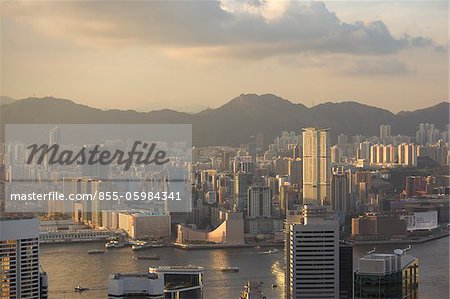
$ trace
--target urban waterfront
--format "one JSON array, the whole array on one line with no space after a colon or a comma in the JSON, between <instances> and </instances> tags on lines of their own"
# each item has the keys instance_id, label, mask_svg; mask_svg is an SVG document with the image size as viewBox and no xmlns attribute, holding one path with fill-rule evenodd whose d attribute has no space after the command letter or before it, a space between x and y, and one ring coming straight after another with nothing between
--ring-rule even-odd
<instances>
[{"instance_id":1,"label":"urban waterfront","mask_svg":"<svg viewBox=\"0 0 450 299\"><path fill-rule=\"evenodd\" d=\"M238 298L243 285L247 280L260 281L264 283L264 294L269 298L283 298L284 292L284 254L282 250L275 253L267 253L272 248L252 248L230 249L200 250L185 250L173 248L158 248L132 252L129 247L108 250L102 255L88 255L87 251L91 249L102 249L105 244L98 242L93 243L72 243L45 245L41 245L41 264L49 276L49 292L50 298L104 298L108 295L106 290L108 274L116 272L145 272L149 266L162 265L185 265L192 264L204 267L204 298ZM449 289L449 237L436 240L421 244L417 244L407 253L419 258L419 268L420 282L419 286L420 298L433 299L448 299ZM374 247L372 245L354 246L354 269L356 266L357 260ZM155 261L134 260L133 256L150 253L159 255L162 259ZM404 245L382 245L376 246L377 252L390 253L396 248L404 248ZM223 273L218 268L236 266L240 268L239 273ZM91 289L83 293L75 293L74 288L79 285ZM276 284L277 288L272 288L272 284Z\"/></svg>"}]
</instances>

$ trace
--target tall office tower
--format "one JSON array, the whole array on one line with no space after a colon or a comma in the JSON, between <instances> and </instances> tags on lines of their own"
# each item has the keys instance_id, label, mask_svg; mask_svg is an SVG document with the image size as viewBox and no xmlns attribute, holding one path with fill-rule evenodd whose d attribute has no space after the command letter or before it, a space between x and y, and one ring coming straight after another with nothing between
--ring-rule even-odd
<instances>
[{"instance_id":1,"label":"tall office tower","mask_svg":"<svg viewBox=\"0 0 450 299\"><path fill-rule=\"evenodd\" d=\"M331 163L335 164L339 164L341 161L341 149L336 145L335 145L330 148L330 153Z\"/></svg>"},{"instance_id":2,"label":"tall office tower","mask_svg":"<svg viewBox=\"0 0 450 299\"><path fill-rule=\"evenodd\" d=\"M0 216L0 259L1 263L0 272L0 298L18 299L23 298L37 298L35 299L47 298L45 285L42 286L43 293L41 294L41 279L44 283L46 280L42 279L39 271L39 223L37 218L30 216ZM43 273L42 277L46 277Z\"/></svg>"},{"instance_id":3,"label":"tall office tower","mask_svg":"<svg viewBox=\"0 0 450 299\"><path fill-rule=\"evenodd\" d=\"M305 128L303 131L303 204L309 204L330 205L330 199L329 192L330 184L330 156L329 152L330 146L329 129Z\"/></svg>"},{"instance_id":4,"label":"tall office tower","mask_svg":"<svg viewBox=\"0 0 450 299\"><path fill-rule=\"evenodd\" d=\"M289 213L289 210L293 210L295 209L295 205L300 205L301 203L301 194L297 186L291 185L281 185L280 188L279 198L281 214L283 218Z\"/></svg>"},{"instance_id":5,"label":"tall office tower","mask_svg":"<svg viewBox=\"0 0 450 299\"><path fill-rule=\"evenodd\" d=\"M298 159L293 159L289 161L288 168L288 173L290 181L291 184L294 185L298 186L300 189L302 186L302 181L303 169L302 171L303 165L302 161L299 157Z\"/></svg>"},{"instance_id":6,"label":"tall office tower","mask_svg":"<svg viewBox=\"0 0 450 299\"><path fill-rule=\"evenodd\" d=\"M263 151L263 150L265 146L264 139L264 135L262 133L258 133L256 136L255 141L256 147L256 151L259 152Z\"/></svg>"},{"instance_id":7,"label":"tall office tower","mask_svg":"<svg viewBox=\"0 0 450 299\"><path fill-rule=\"evenodd\" d=\"M357 159L364 159L368 161L370 158L370 143L366 141L365 142L359 143L359 145L357 151Z\"/></svg>"},{"instance_id":8,"label":"tall office tower","mask_svg":"<svg viewBox=\"0 0 450 299\"><path fill-rule=\"evenodd\" d=\"M289 158L285 157L279 157L275 159L274 160L274 171L276 175L281 175L279 176L288 175L289 169Z\"/></svg>"},{"instance_id":9,"label":"tall office tower","mask_svg":"<svg viewBox=\"0 0 450 299\"><path fill-rule=\"evenodd\" d=\"M250 156L235 156L233 162L233 171L234 173L238 172L242 172L253 173L255 165L255 164Z\"/></svg>"},{"instance_id":10,"label":"tall office tower","mask_svg":"<svg viewBox=\"0 0 450 299\"><path fill-rule=\"evenodd\" d=\"M61 140L61 130L58 126L54 127L49 131L49 143L50 145L55 144L60 144Z\"/></svg>"},{"instance_id":11,"label":"tall office tower","mask_svg":"<svg viewBox=\"0 0 450 299\"><path fill-rule=\"evenodd\" d=\"M380 125L380 138L382 141L389 137L391 137L391 126L387 124L384 124Z\"/></svg>"},{"instance_id":12,"label":"tall office tower","mask_svg":"<svg viewBox=\"0 0 450 299\"><path fill-rule=\"evenodd\" d=\"M335 216L331 214L327 214L326 208L319 206L309 206L305 205L302 212L303 216L301 222L288 224L286 234L286 298L290 299L329 298L339 298L339 225Z\"/></svg>"},{"instance_id":13,"label":"tall office tower","mask_svg":"<svg viewBox=\"0 0 450 299\"><path fill-rule=\"evenodd\" d=\"M272 217L272 193L270 187L264 186L254 186L249 188L248 189L248 193L247 200L248 198L247 209L247 217L251 218L264 217Z\"/></svg>"},{"instance_id":14,"label":"tall office tower","mask_svg":"<svg viewBox=\"0 0 450 299\"><path fill-rule=\"evenodd\" d=\"M393 254L381 254L371 253L359 259L359 269L355 272L354 279L354 288L355 298L418 298L418 259L405 254L402 249L396 249Z\"/></svg>"},{"instance_id":15,"label":"tall office tower","mask_svg":"<svg viewBox=\"0 0 450 299\"><path fill-rule=\"evenodd\" d=\"M299 159L302 157L302 145L300 144L295 144L292 148L292 157L294 160Z\"/></svg>"},{"instance_id":16,"label":"tall office tower","mask_svg":"<svg viewBox=\"0 0 450 299\"><path fill-rule=\"evenodd\" d=\"M237 210L242 212L247 210L247 192L248 188L252 185L253 181L253 175L250 173L248 173L239 172L235 174L234 179L234 205Z\"/></svg>"},{"instance_id":17,"label":"tall office tower","mask_svg":"<svg viewBox=\"0 0 450 299\"><path fill-rule=\"evenodd\" d=\"M353 298L353 246L343 243L339 244L339 299L346 299Z\"/></svg>"},{"instance_id":18,"label":"tall office tower","mask_svg":"<svg viewBox=\"0 0 450 299\"><path fill-rule=\"evenodd\" d=\"M341 134L338 135L338 141L337 143L339 146L343 146L349 143L348 140L348 136L341 133Z\"/></svg>"},{"instance_id":19,"label":"tall office tower","mask_svg":"<svg viewBox=\"0 0 450 299\"><path fill-rule=\"evenodd\" d=\"M250 138L247 146L248 150L248 155L251 156L252 161L255 162L256 162L256 143L255 136L252 135Z\"/></svg>"},{"instance_id":20,"label":"tall office tower","mask_svg":"<svg viewBox=\"0 0 450 299\"><path fill-rule=\"evenodd\" d=\"M332 209L340 214L346 215L350 211L351 207L349 187L350 182L350 178L347 172L346 173L342 167L333 167L332 171L331 180L331 201Z\"/></svg>"},{"instance_id":21,"label":"tall office tower","mask_svg":"<svg viewBox=\"0 0 450 299\"><path fill-rule=\"evenodd\" d=\"M415 145L413 144L409 144L403 143L398 146L398 164L408 166L417 166L417 149Z\"/></svg>"}]
</instances>

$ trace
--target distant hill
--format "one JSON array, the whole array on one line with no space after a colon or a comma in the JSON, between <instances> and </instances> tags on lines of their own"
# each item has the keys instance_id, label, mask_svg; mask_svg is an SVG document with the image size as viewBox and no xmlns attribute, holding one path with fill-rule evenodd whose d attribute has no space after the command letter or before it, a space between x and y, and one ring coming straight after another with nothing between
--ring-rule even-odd
<instances>
[{"instance_id":1,"label":"distant hill","mask_svg":"<svg viewBox=\"0 0 450 299\"><path fill-rule=\"evenodd\" d=\"M15 101L16 101L16 100L10 97L4 96L0 96L0 105L7 104L9 104Z\"/></svg>"},{"instance_id":2,"label":"distant hill","mask_svg":"<svg viewBox=\"0 0 450 299\"><path fill-rule=\"evenodd\" d=\"M448 102L443 102L434 106L414 111L394 114L390 111L354 102L326 103L309 108L301 104L295 104L287 100L271 94L262 95L244 94L215 109L207 109L194 114L185 113L167 109L148 112L137 112L133 110L103 110L75 103L69 100L50 98L29 98L10 102L2 105L0 111L0 115L2 130L5 123L106 123L143 124L160 123L193 124L193 144L198 146L211 145L235 145L246 143L250 135L262 132L268 144L284 130L293 130L300 133L303 127L314 126L331 128L333 140L338 133L351 135L360 134L370 136L379 134L379 125L386 123L391 124L393 133L414 136L420 122L432 122L439 128L443 128L449 121L449 112L450 106Z\"/></svg>"}]
</instances>

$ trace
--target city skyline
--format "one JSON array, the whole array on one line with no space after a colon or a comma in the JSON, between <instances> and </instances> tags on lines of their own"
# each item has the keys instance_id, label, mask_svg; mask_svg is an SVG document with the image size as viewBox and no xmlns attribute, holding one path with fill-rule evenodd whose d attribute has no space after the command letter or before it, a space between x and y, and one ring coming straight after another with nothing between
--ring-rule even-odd
<instances>
[{"instance_id":1,"label":"city skyline","mask_svg":"<svg viewBox=\"0 0 450 299\"><path fill-rule=\"evenodd\" d=\"M353 100L393 111L410 110L448 100L447 21L447 2L403 2L389 3L367 2L301 2L295 1L242 3L223 0L185 3L137 2L126 6L118 1L105 7L102 2L5 2L1 9L2 21L2 75L1 94L17 98L52 96L73 99L80 103L100 108L136 109L140 111L167 108L189 111L196 111L209 107L218 107L232 97L242 93L273 93L308 106L329 101Z\"/></svg>"}]
</instances>

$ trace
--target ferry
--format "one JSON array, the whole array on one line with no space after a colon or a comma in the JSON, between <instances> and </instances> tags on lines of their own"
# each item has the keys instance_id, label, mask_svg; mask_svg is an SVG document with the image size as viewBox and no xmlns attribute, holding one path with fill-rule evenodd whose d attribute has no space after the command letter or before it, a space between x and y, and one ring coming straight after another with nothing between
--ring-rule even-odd
<instances>
[{"instance_id":1,"label":"ferry","mask_svg":"<svg viewBox=\"0 0 450 299\"><path fill-rule=\"evenodd\" d=\"M105 244L105 248L121 248L125 246L123 243L119 243L118 241L110 241Z\"/></svg>"},{"instance_id":2,"label":"ferry","mask_svg":"<svg viewBox=\"0 0 450 299\"><path fill-rule=\"evenodd\" d=\"M88 254L102 254L106 252L104 250L90 249L92 250L88 250Z\"/></svg>"},{"instance_id":3,"label":"ferry","mask_svg":"<svg viewBox=\"0 0 450 299\"><path fill-rule=\"evenodd\" d=\"M219 269L223 272L239 272L239 268L237 267L227 267Z\"/></svg>"},{"instance_id":4,"label":"ferry","mask_svg":"<svg viewBox=\"0 0 450 299\"><path fill-rule=\"evenodd\" d=\"M145 242L139 242L141 243L137 243L131 246L131 248L133 251L142 249L151 248L158 248L163 247L163 244L154 243L150 244L148 244Z\"/></svg>"}]
</instances>

